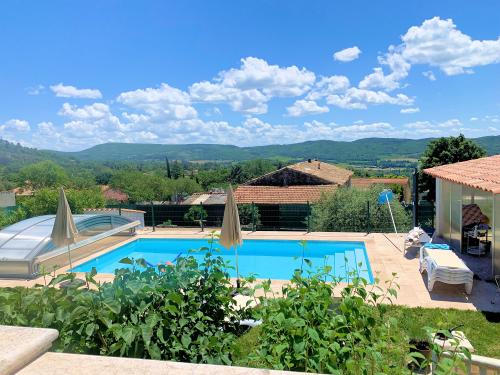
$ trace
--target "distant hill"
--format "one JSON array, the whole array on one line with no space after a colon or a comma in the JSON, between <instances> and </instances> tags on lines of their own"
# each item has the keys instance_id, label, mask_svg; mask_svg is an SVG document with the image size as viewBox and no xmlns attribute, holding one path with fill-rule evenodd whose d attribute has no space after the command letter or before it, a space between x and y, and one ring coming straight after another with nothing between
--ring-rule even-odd
<instances>
[{"instance_id":1,"label":"distant hill","mask_svg":"<svg viewBox=\"0 0 500 375\"><path fill-rule=\"evenodd\" d=\"M421 139L417 140L386 138L367 138L350 142L323 140L283 145L276 145L245 147L239 147L230 145L208 144L185 144L181 145L149 144L108 143L95 146L79 152L60 152L28 148L0 140L0 166L7 165L12 168L43 160L50 159L64 164L89 161L101 162L106 161L135 161L139 162L161 160L167 157L172 160L201 161L241 161L261 158L302 159L313 158L340 163L365 164L375 163L382 160L401 159L414 159L418 158L432 139ZM485 148L489 155L500 154L500 136L490 136L473 139L479 144Z\"/></svg>"},{"instance_id":2,"label":"distant hill","mask_svg":"<svg viewBox=\"0 0 500 375\"><path fill-rule=\"evenodd\" d=\"M46 151L22 146L18 144L11 143L4 140L0 139L0 167L5 165L12 166L21 166L49 159L56 161L61 161L67 159L63 152L59 154L52 151Z\"/></svg>"},{"instance_id":3,"label":"distant hill","mask_svg":"<svg viewBox=\"0 0 500 375\"><path fill-rule=\"evenodd\" d=\"M119 161L135 161L162 160L166 157L172 160L209 161L240 161L258 158L276 158L295 159L318 158L335 162L353 162L374 161L387 159L418 158L432 139L421 139L417 140L388 138L366 138L350 142L323 140L283 145L275 145L246 147L212 144L190 144L178 145L109 143L98 145L82 151L62 154L79 160L98 161L112 160ZM490 155L500 153L500 136L490 136L473 139L479 144L485 148Z\"/></svg>"}]
</instances>

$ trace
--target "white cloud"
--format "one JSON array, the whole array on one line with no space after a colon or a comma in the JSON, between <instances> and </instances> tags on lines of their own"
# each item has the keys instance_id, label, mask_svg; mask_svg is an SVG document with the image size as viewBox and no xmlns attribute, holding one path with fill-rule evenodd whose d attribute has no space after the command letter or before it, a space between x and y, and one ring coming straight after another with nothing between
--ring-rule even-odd
<instances>
[{"instance_id":1,"label":"white cloud","mask_svg":"<svg viewBox=\"0 0 500 375\"><path fill-rule=\"evenodd\" d=\"M436 78L433 72L433 71L428 70L430 71L424 71L422 74L431 81L436 81Z\"/></svg>"},{"instance_id":2,"label":"white cloud","mask_svg":"<svg viewBox=\"0 0 500 375\"><path fill-rule=\"evenodd\" d=\"M386 75L381 67L376 67L372 73L364 77L358 86L363 89L381 89L390 91L401 87L400 81L407 77L412 65L419 64L437 67L448 75L453 75L473 72L472 67L496 63L500 63L500 37L495 40L475 40L458 30L456 26L451 19L444 20L438 17L426 20L419 26L413 26L401 37L402 43L396 46L389 46L388 51L385 55L379 58L379 65L388 66L390 72ZM422 74L432 81L437 79L432 71L426 71Z\"/></svg>"},{"instance_id":3,"label":"white cloud","mask_svg":"<svg viewBox=\"0 0 500 375\"><path fill-rule=\"evenodd\" d=\"M31 129L28 121L24 120L16 119L11 119L0 125L0 131L5 132L29 132Z\"/></svg>"},{"instance_id":4,"label":"white cloud","mask_svg":"<svg viewBox=\"0 0 500 375\"><path fill-rule=\"evenodd\" d=\"M310 90L316 79L315 74L304 68L300 69L295 66L283 67L268 64L265 60L253 57L242 58L240 68L221 71L212 82L206 81L194 83L189 89L192 99L199 102L226 103L235 111L253 114L267 113L267 102L274 97L291 97L303 95Z\"/></svg>"},{"instance_id":5,"label":"white cloud","mask_svg":"<svg viewBox=\"0 0 500 375\"><path fill-rule=\"evenodd\" d=\"M353 47L348 48L335 52L333 55L334 60L344 62L349 62L357 59L361 53L362 52L357 46L353 46Z\"/></svg>"},{"instance_id":6,"label":"white cloud","mask_svg":"<svg viewBox=\"0 0 500 375\"><path fill-rule=\"evenodd\" d=\"M309 100L297 100L293 105L287 108L287 112L289 116L296 117L318 114L329 112L329 108L326 106L319 106L315 101Z\"/></svg>"},{"instance_id":7,"label":"white cloud","mask_svg":"<svg viewBox=\"0 0 500 375\"><path fill-rule=\"evenodd\" d=\"M67 85L62 84L64 83L58 83L60 84L50 86L50 89L55 93L57 97L74 98L98 99L102 98L102 93L97 89L79 89L73 86Z\"/></svg>"},{"instance_id":8,"label":"white cloud","mask_svg":"<svg viewBox=\"0 0 500 375\"><path fill-rule=\"evenodd\" d=\"M441 127L442 128L455 128L460 126L463 125L460 120L456 119L451 119L437 124L437 126Z\"/></svg>"},{"instance_id":9,"label":"white cloud","mask_svg":"<svg viewBox=\"0 0 500 375\"><path fill-rule=\"evenodd\" d=\"M116 131L133 130L126 124L122 124L119 118L112 113L108 105L101 103L96 103L79 107L65 102L57 114L64 117L68 117L71 121L64 123L64 129L71 131L75 137L91 137L100 130L105 131Z\"/></svg>"},{"instance_id":10,"label":"white cloud","mask_svg":"<svg viewBox=\"0 0 500 375\"><path fill-rule=\"evenodd\" d=\"M440 122L432 121L418 121L410 123L404 124L403 128L415 130L427 131L431 133L436 134L444 131L461 130L461 126L463 125L459 119L451 119Z\"/></svg>"},{"instance_id":11,"label":"white cloud","mask_svg":"<svg viewBox=\"0 0 500 375\"><path fill-rule=\"evenodd\" d=\"M359 87L363 89L382 89L387 91L391 91L400 87L399 81L407 77L411 66L402 56L395 52L391 48L389 53L384 57L379 57L379 64L388 66L391 72L390 74L385 75L381 67L374 68L374 72L364 77L362 81L359 83Z\"/></svg>"},{"instance_id":12,"label":"white cloud","mask_svg":"<svg viewBox=\"0 0 500 375\"><path fill-rule=\"evenodd\" d=\"M405 114L411 114L420 112L420 108L416 107L411 107L409 108L404 108L400 110L400 113Z\"/></svg>"},{"instance_id":13,"label":"white cloud","mask_svg":"<svg viewBox=\"0 0 500 375\"><path fill-rule=\"evenodd\" d=\"M471 117L469 120L469 121L474 122L488 123L492 123L497 124L495 123L500 123L500 116L498 115L484 115L486 116L478 117Z\"/></svg>"},{"instance_id":14,"label":"white cloud","mask_svg":"<svg viewBox=\"0 0 500 375\"><path fill-rule=\"evenodd\" d=\"M335 75L327 77L321 77L316 83L311 91L307 94L306 99L309 100L317 100L323 97L333 94L344 92L350 87L350 82L348 78L344 76L338 75Z\"/></svg>"},{"instance_id":15,"label":"white cloud","mask_svg":"<svg viewBox=\"0 0 500 375\"><path fill-rule=\"evenodd\" d=\"M402 36L403 45L400 47L403 58L413 64L425 64L438 67L447 75L470 73L473 67L500 62L500 37L495 40L475 40L458 30L452 19L448 19L444 20L439 17L426 20L419 26L414 26L409 29L406 34Z\"/></svg>"},{"instance_id":16,"label":"white cloud","mask_svg":"<svg viewBox=\"0 0 500 375\"><path fill-rule=\"evenodd\" d=\"M47 137L53 137L57 132L55 127L53 123L51 122L42 122L37 124L37 129L40 135Z\"/></svg>"},{"instance_id":17,"label":"white cloud","mask_svg":"<svg viewBox=\"0 0 500 375\"><path fill-rule=\"evenodd\" d=\"M358 124L346 126L342 126L335 128L335 131L343 133L376 133L382 131L390 130L394 129L391 124L384 122L379 123L365 124ZM357 134L360 135L362 136L362 134Z\"/></svg>"},{"instance_id":18,"label":"white cloud","mask_svg":"<svg viewBox=\"0 0 500 375\"><path fill-rule=\"evenodd\" d=\"M97 119L106 117L111 115L109 106L103 103L96 103L79 107L68 103L64 103L62 107L58 113L60 116L64 116L76 119Z\"/></svg>"},{"instance_id":19,"label":"white cloud","mask_svg":"<svg viewBox=\"0 0 500 375\"><path fill-rule=\"evenodd\" d=\"M38 95L44 91L45 89L45 87L43 85L39 84L38 85L26 88L28 95L32 95L34 96Z\"/></svg>"},{"instance_id":20,"label":"white cloud","mask_svg":"<svg viewBox=\"0 0 500 375\"><path fill-rule=\"evenodd\" d=\"M122 93L118 96L117 101L135 110L143 111L153 119L161 120L170 119L188 119L197 117L197 111L191 104L190 96L186 92L170 86L168 84L162 83L159 88L149 88L136 90Z\"/></svg>"},{"instance_id":21,"label":"white cloud","mask_svg":"<svg viewBox=\"0 0 500 375\"><path fill-rule=\"evenodd\" d=\"M366 90L353 87L348 89L345 94L337 95L329 95L327 98L327 104L334 105L346 109L366 109L368 104L388 104L406 106L413 104L414 100L403 94L398 94L395 96L391 96L385 92Z\"/></svg>"}]
</instances>

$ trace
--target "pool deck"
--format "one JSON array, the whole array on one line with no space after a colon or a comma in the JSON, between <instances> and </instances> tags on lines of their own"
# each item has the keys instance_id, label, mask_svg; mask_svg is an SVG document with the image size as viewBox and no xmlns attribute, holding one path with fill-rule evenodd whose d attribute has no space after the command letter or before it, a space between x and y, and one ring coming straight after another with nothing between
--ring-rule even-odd
<instances>
[{"instance_id":1,"label":"pool deck","mask_svg":"<svg viewBox=\"0 0 500 375\"><path fill-rule=\"evenodd\" d=\"M411 248L404 256L402 252L404 235L375 233L370 234L358 233L314 232L310 233L300 232L256 232L243 232L243 239L320 240L343 241L364 241L374 277L379 279L381 286L393 279L393 273L397 274L396 281L400 287L397 298L393 301L395 304L413 307L446 308L500 312L500 295L496 290L496 284L474 279L472 294L468 296L463 285L448 285L437 282L432 292L428 291L426 285L426 274L421 275L419 271L418 248ZM73 266L83 263L95 257L108 252L130 241L140 238L206 238L211 229L205 229L204 233L197 229L157 229L154 233L149 227L137 233L135 237L126 238L122 241L108 245L104 244L102 249L93 249L92 254L73 262ZM43 277L33 280L0 279L0 287L27 286L43 283ZM272 280L271 286L274 292L279 293L281 289L288 281L278 280ZM96 279L103 282L113 280L113 274L97 274ZM65 266L56 271L57 274L66 272L69 267Z\"/></svg>"}]
</instances>

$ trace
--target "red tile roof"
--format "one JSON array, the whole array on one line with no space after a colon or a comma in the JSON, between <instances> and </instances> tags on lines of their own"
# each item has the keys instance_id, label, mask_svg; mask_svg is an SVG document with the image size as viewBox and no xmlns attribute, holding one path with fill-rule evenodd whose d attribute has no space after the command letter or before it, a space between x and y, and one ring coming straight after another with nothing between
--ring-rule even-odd
<instances>
[{"instance_id":1,"label":"red tile roof","mask_svg":"<svg viewBox=\"0 0 500 375\"><path fill-rule=\"evenodd\" d=\"M335 165L315 160L301 162L284 167L278 170L274 171L268 173L250 180L245 183L245 185L252 185L256 182L267 176L270 176L285 170L292 170L315 177L316 179L320 179L322 184L327 184L346 185L349 181L354 172L337 166ZM267 185L259 185L263 187Z\"/></svg>"},{"instance_id":2,"label":"red tile roof","mask_svg":"<svg viewBox=\"0 0 500 375\"><path fill-rule=\"evenodd\" d=\"M396 184L404 186L409 186L409 179L407 178L352 178L351 181L351 186L358 187L368 187L374 184Z\"/></svg>"},{"instance_id":3,"label":"red tile roof","mask_svg":"<svg viewBox=\"0 0 500 375\"><path fill-rule=\"evenodd\" d=\"M477 159L451 164L425 169L423 172L434 177L486 191L496 194L500 194L500 154L494 156Z\"/></svg>"},{"instance_id":4,"label":"red tile roof","mask_svg":"<svg viewBox=\"0 0 500 375\"><path fill-rule=\"evenodd\" d=\"M308 202L316 202L321 196L322 192L329 192L335 190L336 185L305 185L281 187L277 186L258 186L240 185L234 192L237 203L243 204L247 203L266 204L304 204Z\"/></svg>"},{"instance_id":5,"label":"red tile roof","mask_svg":"<svg viewBox=\"0 0 500 375\"><path fill-rule=\"evenodd\" d=\"M329 183L343 185L347 183L353 174L353 172L349 170L339 167L335 165L315 160L310 162L306 161L294 164L287 167L288 168L304 173L316 176L328 182Z\"/></svg>"},{"instance_id":6,"label":"red tile roof","mask_svg":"<svg viewBox=\"0 0 500 375\"><path fill-rule=\"evenodd\" d=\"M106 185L101 185L100 188L105 200L114 201L127 201L128 199L128 195L120 190L111 188L110 186Z\"/></svg>"}]
</instances>

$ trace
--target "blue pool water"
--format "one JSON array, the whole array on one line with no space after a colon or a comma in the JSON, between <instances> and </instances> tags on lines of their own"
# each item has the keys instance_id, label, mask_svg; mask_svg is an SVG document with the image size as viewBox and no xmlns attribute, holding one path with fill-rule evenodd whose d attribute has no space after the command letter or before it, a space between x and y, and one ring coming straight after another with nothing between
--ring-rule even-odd
<instances>
[{"instance_id":1,"label":"blue pool water","mask_svg":"<svg viewBox=\"0 0 500 375\"><path fill-rule=\"evenodd\" d=\"M99 273L114 273L115 269L128 267L118 262L125 257L137 259L142 258L152 265L163 264L174 261L179 254L185 255L190 254L200 259L205 255L201 252L189 253L190 249L198 249L204 246L210 246L207 239L137 239L105 254L88 261L74 268L74 272L89 272L94 266ZM287 240L244 240L243 246L238 249L238 263L240 276L255 274L257 278L290 280L295 269L300 268L302 251L299 241ZM333 274L346 280L349 273L354 272L371 283L373 282L373 278L365 247L363 242L315 241L307 241L304 257L312 261L312 268L322 267L326 264L331 265ZM234 266L235 254L233 249L227 250L214 243L214 248L221 248L220 255ZM229 271L232 277L236 277L236 271L233 269Z\"/></svg>"}]
</instances>

